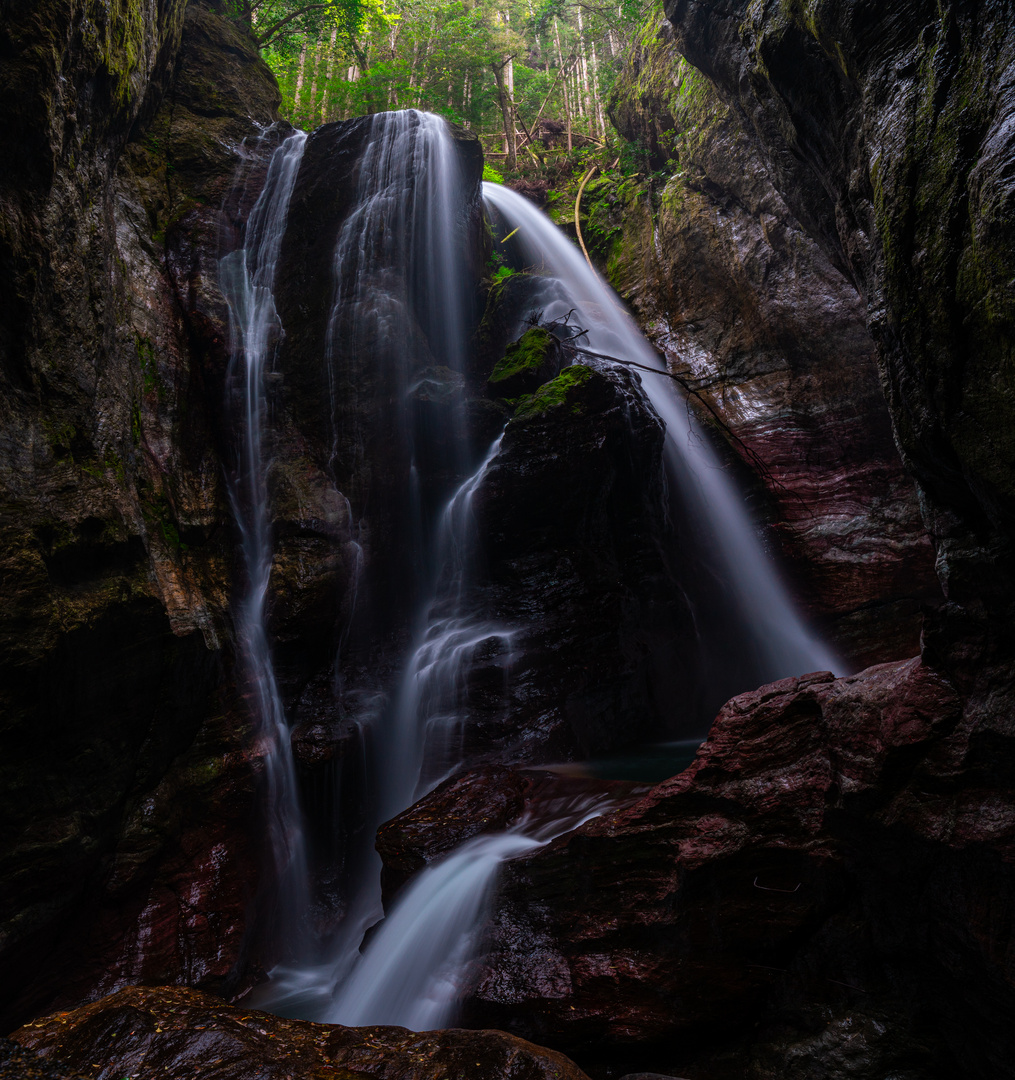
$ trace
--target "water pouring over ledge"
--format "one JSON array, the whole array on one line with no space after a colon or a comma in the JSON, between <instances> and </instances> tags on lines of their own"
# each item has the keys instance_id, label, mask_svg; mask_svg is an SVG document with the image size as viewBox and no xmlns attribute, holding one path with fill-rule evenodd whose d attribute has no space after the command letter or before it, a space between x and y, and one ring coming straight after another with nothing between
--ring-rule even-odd
<instances>
[{"instance_id":1,"label":"water pouring over ledge","mask_svg":"<svg viewBox=\"0 0 1015 1080\"><path fill-rule=\"evenodd\" d=\"M843 663L804 623L758 539L739 493L668 377L645 374L642 379L644 391L666 426L665 452L668 470L688 513L707 533L707 542L715 545L717 576L726 584L755 657L752 686L821 669L845 674ZM589 351L630 361L663 372L665 367L616 296L562 232L544 214L522 196L498 184L483 183L483 196L489 208L500 218L506 235L516 230L512 239L527 266L536 267L546 278L541 315L546 323L569 316L586 331Z\"/></svg>"},{"instance_id":2,"label":"water pouring over ledge","mask_svg":"<svg viewBox=\"0 0 1015 1080\"><path fill-rule=\"evenodd\" d=\"M266 477L266 381L281 329L272 290L291 198L308 136L296 131L274 150L262 190L246 223L242 246L221 259L219 271L223 293L229 304L233 348L228 375L232 404L240 437L235 470L228 483L231 506L240 530L246 589L236 608L236 627L258 739L263 752L267 830L276 875L271 928L278 948L290 955L300 955L305 944L302 921L309 904L309 876L304 827L287 720L276 676L265 621L265 608L273 557Z\"/></svg>"},{"instance_id":3,"label":"water pouring over ledge","mask_svg":"<svg viewBox=\"0 0 1015 1080\"><path fill-rule=\"evenodd\" d=\"M399 388L390 419L406 455L408 483L402 489L418 555L416 630L387 704L376 717L368 734L371 809L366 833L405 807L462 763L458 734L470 718L462 677L477 649L487 644L509 651L515 628L492 623L470 605L471 501L500 451L496 442L475 474L461 482L441 513L426 512L417 481L422 432L405 409L417 372L405 365L407 341L421 341L452 370L459 364L463 306L441 298L448 284L460 279L464 254L453 245L455 212L450 193L458 186L444 122L412 112L374 117L370 145L359 173L358 204L341 229L335 255L336 301L329 324L328 372L345 333L366 334L371 362L396 364L387 379ZM338 933L274 971L259 1003L273 1010L342 1023L388 1022L415 1026L449 1022L500 865L542 842L521 822L516 829L471 840L412 882L360 955L361 940L381 916L377 855L370 851ZM804 627L751 529L736 492L666 378L645 374L644 389L667 428L665 447L673 497L707 534L736 613L737 643L749 641L755 666L736 691L788 674L838 666L828 652ZM659 368L660 362L612 294L560 232L540 212L510 190L486 186L487 205L512 228L527 263L543 267L544 319L576 309L592 350ZM302 825L294 784L272 788L272 812L291 825L292 851L303 852ZM417 238L442 228L441 241L393 248L384 231L396 220L399 234ZM337 468L343 450L363 447L334 425L331 462ZM306 922L309 886L301 899L289 889L292 926ZM259 623L268 659L262 595L250 618ZM248 410L248 430L261 429L263 404ZM260 442L248 459L264 481ZM330 380L332 417L339 414L342 398ZM268 279L263 321L271 325L270 285ZM449 423L452 446L461 446L458 422ZM413 251L427 253L424 269L413 266ZM414 988L407 991L403 973L412 966ZM726 644L719 636L708 642L718 654ZM577 819L560 822L561 831L577 826ZM270 532L263 536L270 568ZM404 332L411 314L413 333Z\"/></svg>"},{"instance_id":4,"label":"water pouring over ledge","mask_svg":"<svg viewBox=\"0 0 1015 1080\"><path fill-rule=\"evenodd\" d=\"M475 837L420 873L406 889L355 962L321 1019L350 1025L397 1024L419 1030L451 1023L458 998L465 992L469 963L480 948L481 929L501 863L532 851L608 808L592 803L583 817L557 819L541 832L524 820L512 830ZM758 682L840 665L836 659L804 626L756 538L734 487L666 378L644 380L647 395L666 425L665 453L680 496L706 523L716 542L743 623L750 629L756 646ZM543 318L550 322L576 310L592 350L661 369L660 361L608 289L557 229L521 196L496 185L484 184L484 197L503 218L506 232L517 228L529 262L542 267L548 278ZM455 667L457 639L431 612L427 643L420 646L403 685L403 740L416 742L421 769L426 755L426 733L412 726L412 713L419 717L421 656L430 670L440 663ZM481 467L449 504L445 520L453 520L457 500L473 495L498 452L498 439Z\"/></svg>"}]
</instances>

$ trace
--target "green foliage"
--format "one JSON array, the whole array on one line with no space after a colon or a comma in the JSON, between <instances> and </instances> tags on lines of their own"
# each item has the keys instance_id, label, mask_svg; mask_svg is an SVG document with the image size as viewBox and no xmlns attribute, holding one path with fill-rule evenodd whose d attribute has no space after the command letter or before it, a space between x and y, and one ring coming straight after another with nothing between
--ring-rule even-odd
<instances>
[{"instance_id":1,"label":"green foliage","mask_svg":"<svg viewBox=\"0 0 1015 1080\"><path fill-rule=\"evenodd\" d=\"M576 400L576 391L589 381L595 374L591 368L581 365L573 365L563 370L556 378L542 386L533 394L521 399L515 409L514 419L518 420L535 418L560 407L570 404L571 412L579 416L582 411L581 403Z\"/></svg>"},{"instance_id":2,"label":"green foliage","mask_svg":"<svg viewBox=\"0 0 1015 1080\"><path fill-rule=\"evenodd\" d=\"M490 384L497 384L511 379L521 374L539 371L545 364L549 353L555 344L555 339L549 331L542 327L537 326L529 329L519 340L508 345L504 356L496 365L489 379Z\"/></svg>"},{"instance_id":3,"label":"green foliage","mask_svg":"<svg viewBox=\"0 0 1015 1080\"><path fill-rule=\"evenodd\" d=\"M482 178L485 181L499 183L503 183L503 175L489 164L489 162L484 162Z\"/></svg>"},{"instance_id":4,"label":"green foliage","mask_svg":"<svg viewBox=\"0 0 1015 1080\"><path fill-rule=\"evenodd\" d=\"M301 7L298 0L235 0L237 18L248 16L283 92L283 116L307 130L325 122L385 110L416 108L438 113L477 132L496 164L488 178L500 181L504 177L505 108L521 143L526 126L535 137L548 131L531 131L538 121L552 124L553 143L519 148L519 171L547 168L551 160L567 154L567 120L575 147L611 142L614 137L601 108L621 67L626 46L650 0L622 0L619 6L599 0L549 0L533 7L528 0L388 0L329 0L321 10L305 12L269 35L270 24Z\"/></svg>"}]
</instances>

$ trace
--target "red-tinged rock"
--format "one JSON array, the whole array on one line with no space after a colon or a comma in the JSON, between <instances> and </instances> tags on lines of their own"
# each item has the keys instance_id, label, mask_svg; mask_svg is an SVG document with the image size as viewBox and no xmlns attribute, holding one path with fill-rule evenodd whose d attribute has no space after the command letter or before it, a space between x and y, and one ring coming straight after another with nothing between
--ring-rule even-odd
<instances>
[{"instance_id":1,"label":"red-tinged rock","mask_svg":"<svg viewBox=\"0 0 1015 1080\"><path fill-rule=\"evenodd\" d=\"M756 475L753 495L772 525L771 543L789 569L802 604L855 667L904 658L918 651L921 601L941 600L931 549L914 488L895 446L875 361L875 345L866 328L867 310L842 264L827 253L778 190L776 171L753 142L750 128L710 82L680 56L681 42L659 8L649 11L610 96L609 110L619 131L645 149L667 176L662 193L656 180L605 185L596 191L587 235L609 237L598 253L615 287L633 307L650 340L678 373L705 399L733 436L732 449Z\"/></svg>"},{"instance_id":2,"label":"red-tinged rock","mask_svg":"<svg viewBox=\"0 0 1015 1080\"><path fill-rule=\"evenodd\" d=\"M397 1027L347 1028L279 1018L270 1014L231 1007L220 999L190 989L133 987L73 1011L42 1018L14 1032L11 1038L23 1047L97 1080L120 1080L124 1077L158 1077L172 1080L290 1080L295 1077L317 1080L333 1077L391 1080L439 1080L462 1076L474 1080L587 1080L584 1073L563 1055L500 1032L454 1030L416 1033Z\"/></svg>"},{"instance_id":3,"label":"red-tinged rock","mask_svg":"<svg viewBox=\"0 0 1015 1080\"><path fill-rule=\"evenodd\" d=\"M707 1044L752 1044L745 1061L763 1052L784 1065L820 1013L845 1024L845 1009L863 1012L871 1041L859 1076L870 1077L900 1048L929 1069L935 1059L976 1061L972 1075L993 1076L1011 1041L1009 1018L1015 1005L1015 873L1015 797L998 781L1015 768L1015 739L994 729L1008 707L999 689L1004 672L983 676L978 694L959 693L947 677L916 659L878 666L844 680L821 673L778 682L733 699L724 707L692 767L642 797L505 866L485 964L466 1012L470 1023L496 1026L560 1047L583 1061L626 1045L647 1057L643 1065L684 1069ZM848 1023L833 1040L826 1059L844 1052Z\"/></svg>"},{"instance_id":4,"label":"red-tinged rock","mask_svg":"<svg viewBox=\"0 0 1015 1080\"><path fill-rule=\"evenodd\" d=\"M382 881L385 896L390 898L413 874L474 835L506 829L521 816L524 806L524 795L528 784L522 774L502 766L486 766L456 774L404 812L379 828L375 845L384 863Z\"/></svg>"},{"instance_id":5,"label":"red-tinged rock","mask_svg":"<svg viewBox=\"0 0 1015 1080\"><path fill-rule=\"evenodd\" d=\"M593 806L613 806L632 802L649 785L604 780L539 771L518 771L496 765L487 765L457 773L377 831L376 847L383 861L382 882L386 905L400 888L413 875L475 835L503 830L522 823L529 832L562 830L585 817Z\"/></svg>"}]
</instances>

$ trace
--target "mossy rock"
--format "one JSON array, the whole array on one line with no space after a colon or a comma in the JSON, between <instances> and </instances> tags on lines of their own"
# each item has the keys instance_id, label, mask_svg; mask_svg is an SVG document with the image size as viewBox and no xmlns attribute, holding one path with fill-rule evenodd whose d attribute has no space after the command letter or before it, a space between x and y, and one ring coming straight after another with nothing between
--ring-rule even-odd
<instances>
[{"instance_id":1,"label":"mossy rock","mask_svg":"<svg viewBox=\"0 0 1015 1080\"><path fill-rule=\"evenodd\" d=\"M549 330L537 326L529 329L521 338L507 346L504 357L497 363L488 381L491 393L498 397L511 398L526 394L531 394L560 371L561 363L559 342Z\"/></svg>"},{"instance_id":2,"label":"mossy rock","mask_svg":"<svg viewBox=\"0 0 1015 1080\"><path fill-rule=\"evenodd\" d=\"M540 387L535 393L522 399L517 405L513 417L514 421L538 418L560 409L566 409L568 413L578 416L584 415L588 403L586 390L596 380L601 378L592 368L582 365L572 365L561 372L556 378Z\"/></svg>"}]
</instances>

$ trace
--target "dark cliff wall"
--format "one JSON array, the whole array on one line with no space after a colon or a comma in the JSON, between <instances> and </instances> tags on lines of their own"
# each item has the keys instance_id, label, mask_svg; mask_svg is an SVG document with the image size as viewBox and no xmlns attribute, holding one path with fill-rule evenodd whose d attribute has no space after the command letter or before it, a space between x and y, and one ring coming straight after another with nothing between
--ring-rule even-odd
<instances>
[{"instance_id":1,"label":"dark cliff wall","mask_svg":"<svg viewBox=\"0 0 1015 1080\"><path fill-rule=\"evenodd\" d=\"M630 304L669 365L703 395L740 442L734 447L743 457L754 453L766 466L758 509L771 520L771 542L793 574L810 611L855 667L916 654L919 644L921 602L941 597L913 483L905 473L893 441L862 302L854 286L797 219L775 187L769 165L710 81L682 57L660 4L633 43L608 105L615 126L643 155L643 173L620 184L592 181L586 199L589 230L598 238L610 281Z\"/></svg>"},{"instance_id":2,"label":"dark cliff wall","mask_svg":"<svg viewBox=\"0 0 1015 1080\"><path fill-rule=\"evenodd\" d=\"M711 79L744 124L787 204L836 264L851 276L864 300L898 444L920 487L943 586L952 600L1008 604L1012 589L1014 398L1011 391L1014 250L1011 243L1015 193L1010 164L1015 149L1012 12L1010 4L901 2L849 5L833 2L709 5L676 0L666 6L682 53Z\"/></svg>"},{"instance_id":3,"label":"dark cliff wall","mask_svg":"<svg viewBox=\"0 0 1015 1080\"><path fill-rule=\"evenodd\" d=\"M141 977L202 982L227 976L242 936L242 877L250 875L243 843L219 847L217 833L249 815L248 771L240 753L241 722L226 680L232 539L214 431L220 402L224 328L189 318L191 294L219 250L218 223L193 212L221 205L239 161L239 142L275 117L278 91L249 41L209 6L177 0L27 0L6 5L0 33L0 106L6 148L0 167L0 538L0 693L4 746L0 769L0 863L5 884L0 910L4 1008L22 1016L64 990L69 997Z\"/></svg>"}]
</instances>

